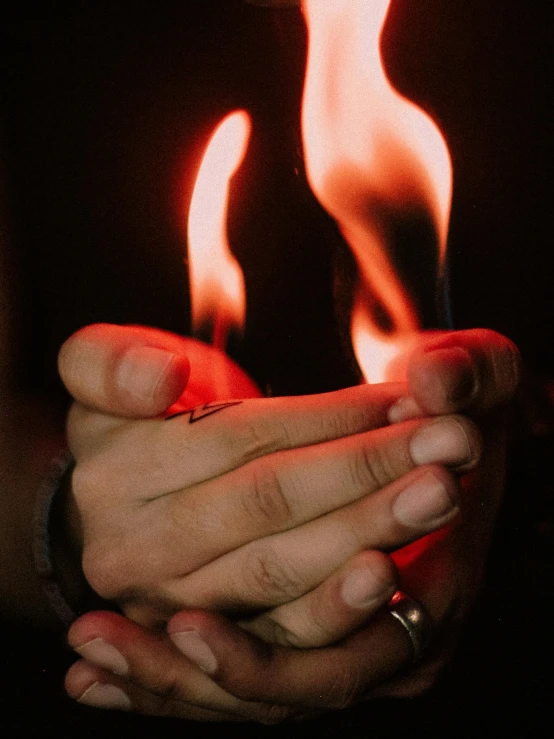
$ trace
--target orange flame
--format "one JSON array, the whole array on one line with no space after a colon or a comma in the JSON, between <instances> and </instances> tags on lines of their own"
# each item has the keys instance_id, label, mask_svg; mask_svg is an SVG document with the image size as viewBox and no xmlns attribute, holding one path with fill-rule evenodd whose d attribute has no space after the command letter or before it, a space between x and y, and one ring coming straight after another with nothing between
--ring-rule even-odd
<instances>
[{"instance_id":1,"label":"orange flame","mask_svg":"<svg viewBox=\"0 0 554 739\"><path fill-rule=\"evenodd\" d=\"M387 254L387 228L398 213L422 206L429 213L436 230L439 248L438 259L441 266L445 257L452 188L452 170L447 147L436 125L425 113L394 90L387 79L380 52L380 38L391 0L302 0L309 33L308 59L302 111L302 125L305 159L309 182L320 202L336 220L355 257L359 272L359 286L355 297L351 322L352 341L359 365L368 383L385 380L387 365L409 342L420 326L414 309L396 274ZM384 332L365 298L369 291L379 300L390 318L393 330Z\"/></svg>"},{"instance_id":2,"label":"orange flame","mask_svg":"<svg viewBox=\"0 0 554 739\"><path fill-rule=\"evenodd\" d=\"M212 344L224 350L227 334L231 328L240 331L244 329L246 303L244 277L241 268L230 250L227 235L227 215L230 180L240 166L246 153L251 129L250 119L246 111L236 111L225 118L217 128L208 145L201 164L193 192L188 219L188 238L189 272L193 330L196 334L206 325L213 325Z\"/></svg>"}]
</instances>

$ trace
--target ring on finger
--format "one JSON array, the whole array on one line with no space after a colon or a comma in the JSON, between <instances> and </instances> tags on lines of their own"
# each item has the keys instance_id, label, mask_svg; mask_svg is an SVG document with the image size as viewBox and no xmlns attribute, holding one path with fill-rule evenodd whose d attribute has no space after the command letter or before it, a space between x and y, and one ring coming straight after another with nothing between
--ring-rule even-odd
<instances>
[{"instance_id":1,"label":"ring on finger","mask_svg":"<svg viewBox=\"0 0 554 739\"><path fill-rule=\"evenodd\" d=\"M412 663L417 662L420 658L430 637L432 624L431 618L422 604L401 591L396 591L389 603L388 607L392 616L400 622L405 629L410 639L413 648Z\"/></svg>"}]
</instances>

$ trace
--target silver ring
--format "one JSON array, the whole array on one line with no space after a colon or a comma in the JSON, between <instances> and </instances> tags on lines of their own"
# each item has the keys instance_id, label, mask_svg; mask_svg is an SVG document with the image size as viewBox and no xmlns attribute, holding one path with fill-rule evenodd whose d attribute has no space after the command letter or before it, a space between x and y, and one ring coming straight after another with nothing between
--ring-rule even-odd
<instances>
[{"instance_id":1,"label":"silver ring","mask_svg":"<svg viewBox=\"0 0 554 739\"><path fill-rule=\"evenodd\" d=\"M420 658L423 651L429 639L431 633L432 621L425 608L416 600L400 591L396 591L389 603L389 610L392 616L400 622L405 629L410 639L413 649L413 656L412 661L417 662Z\"/></svg>"}]
</instances>

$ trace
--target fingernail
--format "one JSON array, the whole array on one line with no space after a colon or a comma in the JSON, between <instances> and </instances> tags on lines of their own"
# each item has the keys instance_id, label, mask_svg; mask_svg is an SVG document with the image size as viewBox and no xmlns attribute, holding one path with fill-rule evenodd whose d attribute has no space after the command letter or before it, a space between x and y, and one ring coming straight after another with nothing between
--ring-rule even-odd
<instances>
[{"instance_id":1,"label":"fingernail","mask_svg":"<svg viewBox=\"0 0 554 739\"><path fill-rule=\"evenodd\" d=\"M130 711L132 707L129 697L119 688L113 685L96 682L89 687L78 700L78 702L87 705L100 708Z\"/></svg>"},{"instance_id":2,"label":"fingernail","mask_svg":"<svg viewBox=\"0 0 554 739\"><path fill-rule=\"evenodd\" d=\"M217 670L217 661L215 656L209 647L206 643L195 630L187 630L170 634L170 638L179 650L202 670L208 674L214 674Z\"/></svg>"},{"instance_id":3,"label":"fingernail","mask_svg":"<svg viewBox=\"0 0 554 739\"><path fill-rule=\"evenodd\" d=\"M396 403L392 405L388 412L388 419L391 424L415 418L422 417L423 413L413 398L409 396L405 396L400 398Z\"/></svg>"},{"instance_id":4,"label":"fingernail","mask_svg":"<svg viewBox=\"0 0 554 739\"><path fill-rule=\"evenodd\" d=\"M427 526L445 517L457 509L458 499L453 497L454 491L448 491L444 484L432 473L428 472L417 479L398 495L392 506L392 511L395 518L399 523L412 527L418 527Z\"/></svg>"},{"instance_id":5,"label":"fingernail","mask_svg":"<svg viewBox=\"0 0 554 739\"><path fill-rule=\"evenodd\" d=\"M442 391L446 402L459 406L469 403L478 391L478 378L475 365L469 352L461 347L450 347L452 348L437 349L429 352L426 357L439 367L440 371L435 374Z\"/></svg>"},{"instance_id":6,"label":"fingernail","mask_svg":"<svg viewBox=\"0 0 554 739\"><path fill-rule=\"evenodd\" d=\"M135 398L143 400L151 400L164 378L168 374L173 363L177 361L176 355L170 352L153 347L144 346L131 348L121 358L117 373L117 384Z\"/></svg>"},{"instance_id":7,"label":"fingernail","mask_svg":"<svg viewBox=\"0 0 554 739\"><path fill-rule=\"evenodd\" d=\"M374 572L368 569L360 569L354 570L347 576L342 585L341 590L341 597L345 604L354 608L367 608L377 601L382 600L387 592L393 588L393 583L376 576Z\"/></svg>"},{"instance_id":8,"label":"fingernail","mask_svg":"<svg viewBox=\"0 0 554 739\"><path fill-rule=\"evenodd\" d=\"M420 429L410 441L410 452L413 462L417 465L438 463L449 464L457 464L468 463L472 458L472 451L467 434L461 423L454 418L438 420Z\"/></svg>"},{"instance_id":9,"label":"fingernail","mask_svg":"<svg viewBox=\"0 0 554 739\"><path fill-rule=\"evenodd\" d=\"M124 675L128 674L129 668L128 662L116 648L106 642L101 638L96 638L80 646L75 648L76 652L89 661L100 667L119 675Z\"/></svg>"}]
</instances>

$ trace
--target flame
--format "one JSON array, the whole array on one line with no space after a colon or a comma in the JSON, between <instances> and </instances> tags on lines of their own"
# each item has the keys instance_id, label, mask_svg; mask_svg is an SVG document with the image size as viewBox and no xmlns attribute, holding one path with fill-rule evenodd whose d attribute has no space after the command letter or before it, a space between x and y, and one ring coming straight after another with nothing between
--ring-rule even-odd
<instances>
[{"instance_id":1,"label":"flame","mask_svg":"<svg viewBox=\"0 0 554 739\"><path fill-rule=\"evenodd\" d=\"M227 235L227 215L230 180L240 166L246 153L251 129L250 119L246 111L236 111L229 115L219 124L206 149L199 171L193 192L188 219L189 278L192 307L192 324L195 335L206 325L213 325L212 343L220 349L224 348L228 331L232 328L241 332L244 328L246 304L244 277L241 268L230 250Z\"/></svg>"},{"instance_id":2,"label":"flame","mask_svg":"<svg viewBox=\"0 0 554 739\"><path fill-rule=\"evenodd\" d=\"M396 92L387 79L380 51L380 38L391 0L303 0L303 8L309 32L308 58L302 112L302 130L307 174L311 187L321 203L337 222L356 259L359 273L359 285L355 296L351 321L353 347L362 372L368 382L384 381L389 361L407 346L419 327L418 317L388 257L387 244L391 221L403 212L424 207L436 229L439 265L443 264L446 250L452 186L452 169L446 144L435 123L419 108ZM373 295L387 314L393 329L385 331L372 311L367 295Z\"/></svg>"}]
</instances>

